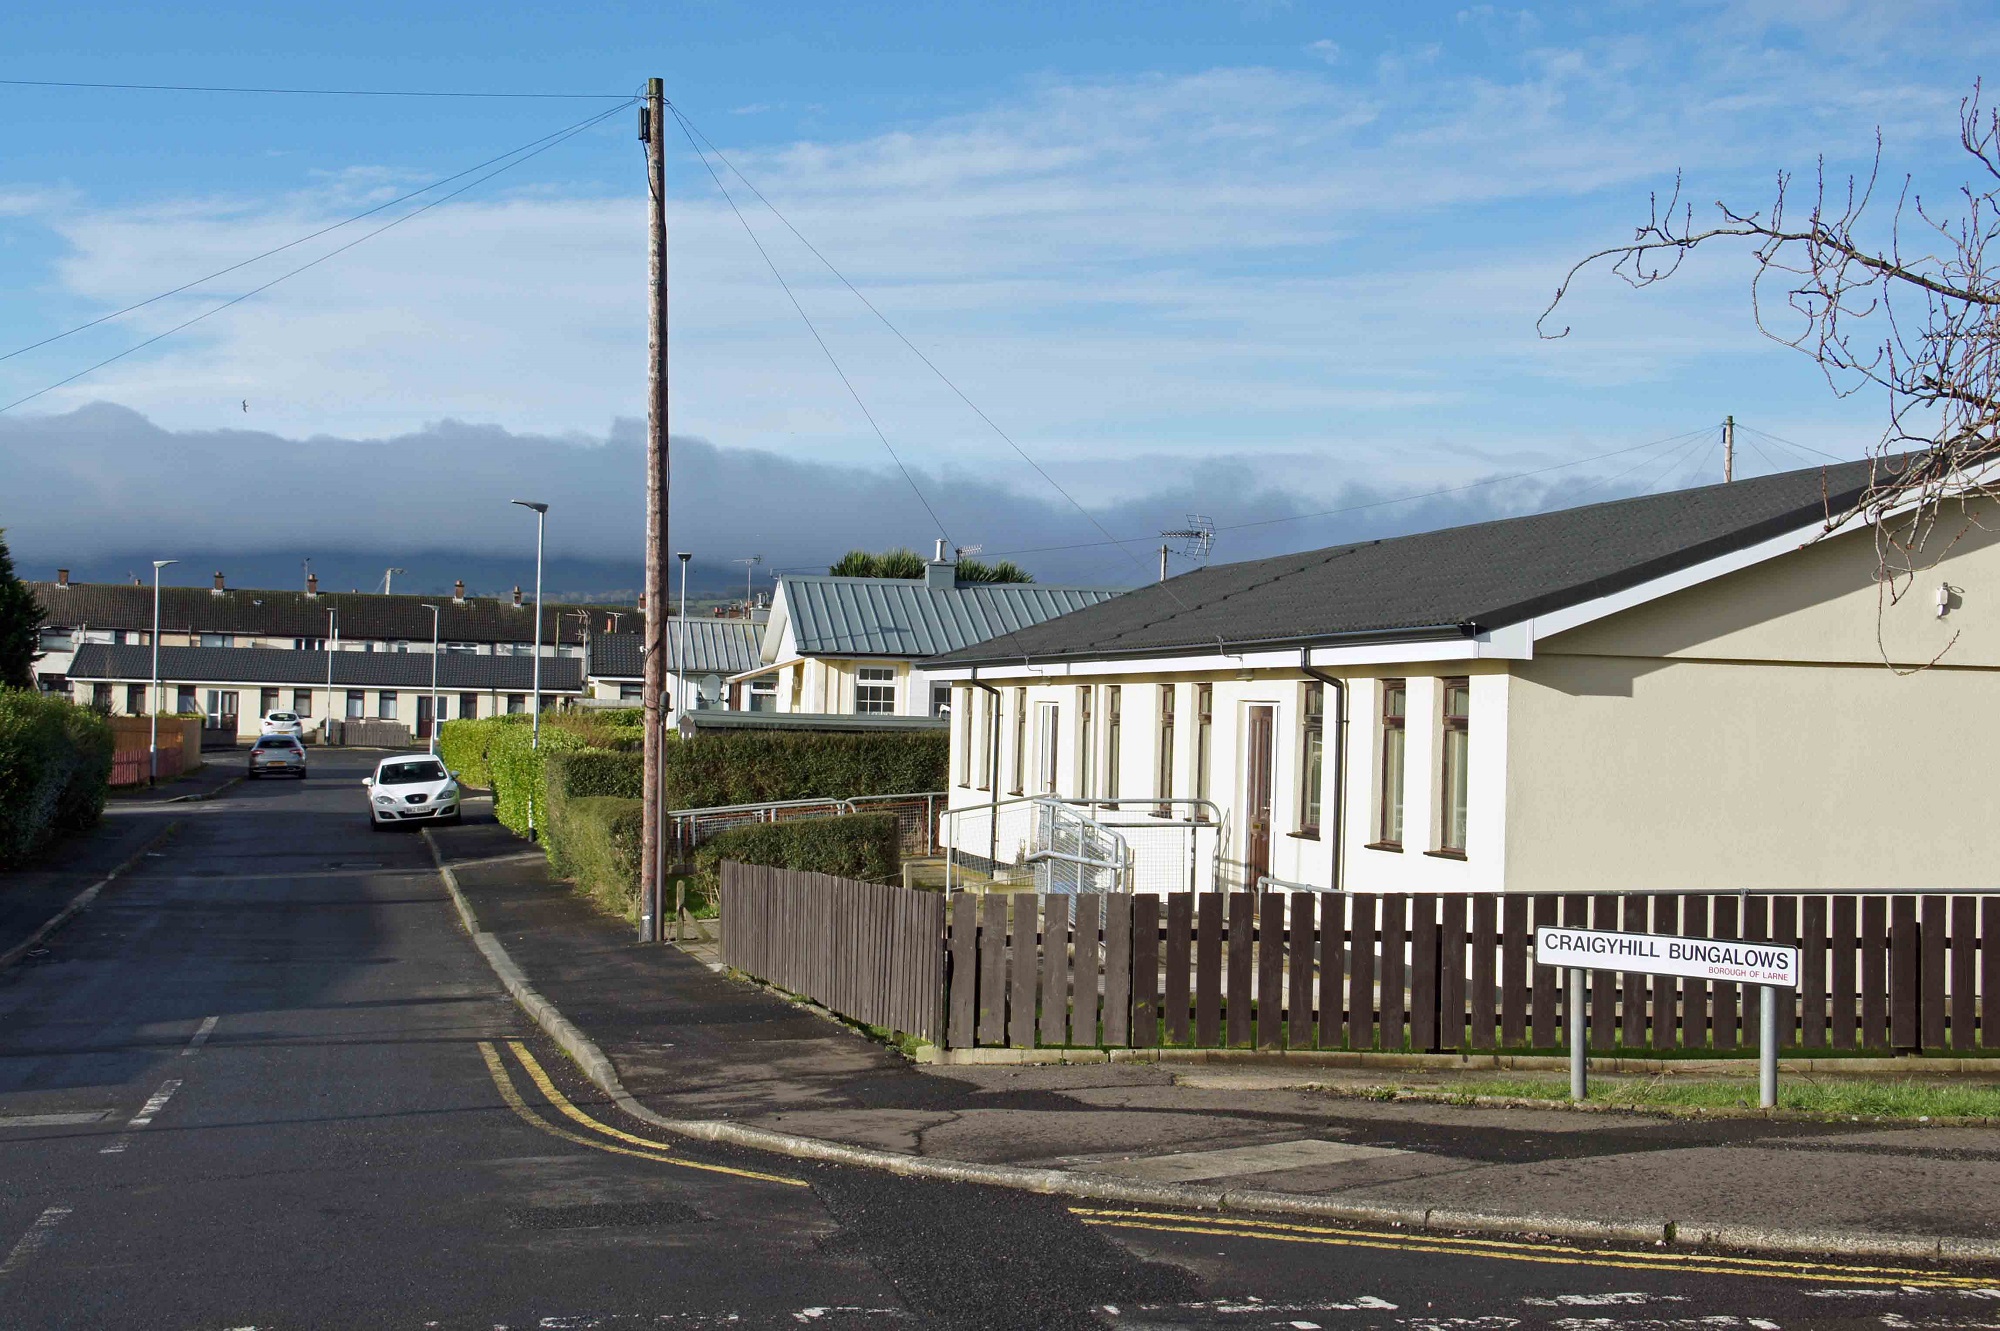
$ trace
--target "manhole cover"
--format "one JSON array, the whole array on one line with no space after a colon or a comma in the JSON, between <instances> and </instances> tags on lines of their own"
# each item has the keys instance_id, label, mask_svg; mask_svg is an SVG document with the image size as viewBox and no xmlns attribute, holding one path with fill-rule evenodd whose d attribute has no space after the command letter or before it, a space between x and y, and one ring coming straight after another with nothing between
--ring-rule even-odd
<instances>
[{"instance_id":1,"label":"manhole cover","mask_svg":"<svg viewBox=\"0 0 2000 1331\"><path fill-rule=\"evenodd\" d=\"M543 1230L646 1227L702 1221L704 1217L691 1206L674 1202L657 1203L608 1203L510 1209L508 1217L516 1227Z\"/></svg>"}]
</instances>

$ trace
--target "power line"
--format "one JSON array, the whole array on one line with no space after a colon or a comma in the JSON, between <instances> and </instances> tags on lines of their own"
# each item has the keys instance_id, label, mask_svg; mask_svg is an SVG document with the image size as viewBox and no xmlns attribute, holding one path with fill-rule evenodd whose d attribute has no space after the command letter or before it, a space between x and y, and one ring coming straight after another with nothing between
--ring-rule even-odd
<instances>
[{"instance_id":1,"label":"power line","mask_svg":"<svg viewBox=\"0 0 2000 1331\"><path fill-rule=\"evenodd\" d=\"M834 370L910 487L948 545L953 543L943 523L855 388L801 303L696 142L687 120L668 102L687 139L745 231Z\"/></svg>"},{"instance_id":2,"label":"power line","mask_svg":"<svg viewBox=\"0 0 2000 1331\"><path fill-rule=\"evenodd\" d=\"M1845 462L1849 460L1813 447L1800 444L1775 435L1768 431L1752 426L1739 423L1739 428L1749 430L1776 443L1806 454L1811 454L1837 462Z\"/></svg>"},{"instance_id":3,"label":"power line","mask_svg":"<svg viewBox=\"0 0 2000 1331\"><path fill-rule=\"evenodd\" d=\"M0 355L0 361L5 361L128 314L221 277L396 206L548 141L595 123L601 116L593 117L527 143L412 191L197 279Z\"/></svg>"},{"instance_id":4,"label":"power line","mask_svg":"<svg viewBox=\"0 0 2000 1331\"><path fill-rule=\"evenodd\" d=\"M679 108L668 103L692 143L697 133L708 148L793 235L831 272L836 279L943 383L1050 486L1107 539L1104 544L1116 545L1144 569L1147 564L1128 547L1138 541L1119 541L1094 516L953 381L878 308L747 178ZM696 145L698 156L703 150Z\"/></svg>"},{"instance_id":5,"label":"power line","mask_svg":"<svg viewBox=\"0 0 2000 1331\"><path fill-rule=\"evenodd\" d=\"M371 89L293 88L189 85L170 85L44 80L0 79L0 86L96 90L273 95L309 96L559 100L602 99L631 100L631 94L593 93L508 92Z\"/></svg>"},{"instance_id":6,"label":"power line","mask_svg":"<svg viewBox=\"0 0 2000 1331\"><path fill-rule=\"evenodd\" d=\"M244 301L412 219L543 153L624 109L621 104L592 117L478 178L306 263L50 385L0 406L1 414L75 381Z\"/></svg>"}]
</instances>

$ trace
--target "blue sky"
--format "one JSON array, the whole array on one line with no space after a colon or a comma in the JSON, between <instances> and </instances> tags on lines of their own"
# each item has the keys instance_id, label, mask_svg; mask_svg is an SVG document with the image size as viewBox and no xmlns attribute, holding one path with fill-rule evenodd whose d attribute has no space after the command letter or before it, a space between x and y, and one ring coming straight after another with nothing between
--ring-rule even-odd
<instances>
[{"instance_id":1,"label":"blue sky","mask_svg":"<svg viewBox=\"0 0 2000 1331\"><path fill-rule=\"evenodd\" d=\"M1854 3L1365 7L1304 4L464 6L66 6L30 1L11 10L0 78L281 87L627 93L655 72L705 133L952 378L1085 503L1145 529L1197 506L1238 522L1548 466L1737 418L1825 452L1854 457L1878 437L1880 403L1833 397L1808 361L1758 337L1748 318L1744 256L1715 253L1668 286L1635 293L1602 276L1579 289L1562 342L1538 339L1533 321L1570 260L1624 235L1679 168L1693 199L1764 200L1776 171L1860 165L1880 125L1887 159L1935 194L1965 178L1954 148L1957 101L1991 63L2000 29L1981 5ZM271 480L381 457L373 441L417 438L447 419L531 441L509 453L551 485L643 409L643 213L640 151L626 110L600 127L275 289L0 418L0 463L42 449L77 408L115 402L159 426L128 441L150 461L207 432L240 431L249 463L211 480L219 518ZM581 119L593 101L292 97L0 87L0 353L226 265ZM675 431L793 465L879 473L889 460L685 143L672 140ZM752 223L959 542L1026 548L1100 536L739 192ZM0 402L33 392L354 236L350 228L124 319L0 363ZM1476 493L1461 509L1411 508L1425 523L1698 478L1718 467L1700 446L1623 479L1624 457ZM73 512L115 512L116 440L0 502L0 521L41 551ZM599 467L560 546L614 555L636 541L616 468ZM760 541L804 559L855 530L855 517L764 532L709 528L695 495L684 520L711 545ZM916 502L867 479L866 531L918 545L936 534ZM1223 556L1338 539L1352 527L1317 521L1260 532ZM1116 551L1051 560L1076 577L1129 574ZM477 545L484 516L444 526ZM1766 440L1751 472L1787 458Z\"/></svg>"}]
</instances>

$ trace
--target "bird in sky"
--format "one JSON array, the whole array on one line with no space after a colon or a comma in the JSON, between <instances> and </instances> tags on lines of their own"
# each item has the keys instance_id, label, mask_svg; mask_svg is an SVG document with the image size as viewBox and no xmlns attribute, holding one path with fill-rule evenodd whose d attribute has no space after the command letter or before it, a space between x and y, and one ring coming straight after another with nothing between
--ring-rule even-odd
<instances>
[{"instance_id":1,"label":"bird in sky","mask_svg":"<svg viewBox=\"0 0 2000 1331\"><path fill-rule=\"evenodd\" d=\"M247 414L248 408L247 399L242 401L241 406L243 412Z\"/></svg>"}]
</instances>

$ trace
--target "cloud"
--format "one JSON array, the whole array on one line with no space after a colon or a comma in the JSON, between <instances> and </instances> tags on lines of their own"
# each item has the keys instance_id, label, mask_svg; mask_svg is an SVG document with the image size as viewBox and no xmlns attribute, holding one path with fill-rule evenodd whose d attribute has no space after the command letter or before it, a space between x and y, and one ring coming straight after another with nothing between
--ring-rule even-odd
<instances>
[{"instance_id":1,"label":"cloud","mask_svg":"<svg viewBox=\"0 0 2000 1331\"><path fill-rule=\"evenodd\" d=\"M1329 65L1338 63L1342 55L1342 50L1339 44L1331 40L1322 38L1309 44L1303 49Z\"/></svg>"}]
</instances>

